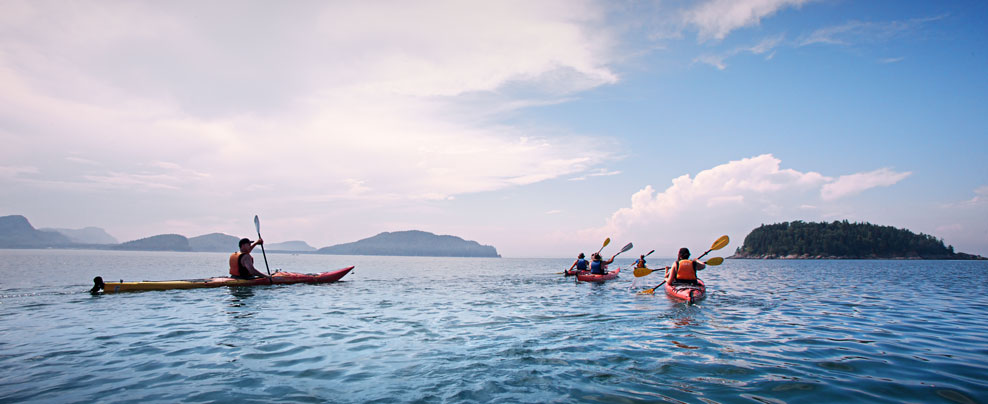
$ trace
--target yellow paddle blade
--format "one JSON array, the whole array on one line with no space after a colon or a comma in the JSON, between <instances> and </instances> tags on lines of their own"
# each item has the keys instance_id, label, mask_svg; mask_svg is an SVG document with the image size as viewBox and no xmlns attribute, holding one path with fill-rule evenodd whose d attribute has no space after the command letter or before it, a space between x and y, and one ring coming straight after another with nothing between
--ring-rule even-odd
<instances>
[{"instance_id":1,"label":"yellow paddle blade","mask_svg":"<svg viewBox=\"0 0 988 404\"><path fill-rule=\"evenodd\" d=\"M654 294L654 288L650 289L648 289L638 292L640 294L650 294L648 295Z\"/></svg>"},{"instance_id":2,"label":"yellow paddle blade","mask_svg":"<svg viewBox=\"0 0 988 404\"><path fill-rule=\"evenodd\" d=\"M729 238L727 235L723 235L714 242L710 249L711 250L717 250L722 248L729 244Z\"/></svg>"},{"instance_id":3,"label":"yellow paddle blade","mask_svg":"<svg viewBox=\"0 0 988 404\"><path fill-rule=\"evenodd\" d=\"M654 271L653 269L645 268L635 268L634 271L634 276L637 277L641 277L646 276L650 274Z\"/></svg>"},{"instance_id":4,"label":"yellow paddle blade","mask_svg":"<svg viewBox=\"0 0 988 404\"><path fill-rule=\"evenodd\" d=\"M715 257L710 259L704 264L711 266L715 266L723 264L724 258L720 257Z\"/></svg>"},{"instance_id":5,"label":"yellow paddle blade","mask_svg":"<svg viewBox=\"0 0 988 404\"><path fill-rule=\"evenodd\" d=\"M611 239L609 238L610 237L606 238L602 245L602 247L601 249L605 247L610 244Z\"/></svg>"}]
</instances>

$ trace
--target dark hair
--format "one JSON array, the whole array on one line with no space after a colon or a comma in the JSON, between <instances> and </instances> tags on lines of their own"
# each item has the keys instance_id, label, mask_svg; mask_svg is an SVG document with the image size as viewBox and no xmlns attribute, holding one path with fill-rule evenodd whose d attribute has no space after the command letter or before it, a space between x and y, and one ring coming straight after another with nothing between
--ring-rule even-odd
<instances>
[{"instance_id":1,"label":"dark hair","mask_svg":"<svg viewBox=\"0 0 988 404\"><path fill-rule=\"evenodd\" d=\"M680 259L685 259L689 258L690 254L690 251L686 248L684 247L679 250L678 257Z\"/></svg>"},{"instance_id":2,"label":"dark hair","mask_svg":"<svg viewBox=\"0 0 988 404\"><path fill-rule=\"evenodd\" d=\"M586 257L585 256L584 253L581 252L578 256L578 258L582 259Z\"/></svg>"},{"instance_id":3,"label":"dark hair","mask_svg":"<svg viewBox=\"0 0 988 404\"><path fill-rule=\"evenodd\" d=\"M247 238L244 238L240 240L238 246L242 246L245 244L250 244L251 242L251 240Z\"/></svg>"}]
</instances>

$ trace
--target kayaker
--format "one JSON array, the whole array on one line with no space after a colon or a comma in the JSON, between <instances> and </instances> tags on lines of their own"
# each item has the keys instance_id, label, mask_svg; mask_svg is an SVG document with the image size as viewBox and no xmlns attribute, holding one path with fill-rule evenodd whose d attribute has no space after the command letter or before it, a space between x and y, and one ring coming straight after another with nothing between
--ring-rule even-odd
<instances>
[{"instance_id":1,"label":"kayaker","mask_svg":"<svg viewBox=\"0 0 988 404\"><path fill-rule=\"evenodd\" d=\"M575 261L567 271L567 272L571 272L575 267L579 271L586 271L589 266L589 261L586 260L584 253L581 252L578 256L577 260Z\"/></svg>"},{"instance_id":2,"label":"kayaker","mask_svg":"<svg viewBox=\"0 0 988 404\"><path fill-rule=\"evenodd\" d=\"M244 238L239 241L239 247L240 251L232 254L229 260L230 268L229 272L232 277L240 279L252 279L260 277L269 277L255 268L253 264L253 259L250 253L257 245L263 244L263 239L260 238L252 243L248 238Z\"/></svg>"},{"instance_id":3,"label":"kayaker","mask_svg":"<svg viewBox=\"0 0 988 404\"><path fill-rule=\"evenodd\" d=\"M613 262L617 254L606 261L603 261L599 253L593 253L591 257L590 268L590 274L604 274L608 273L605 270L606 266Z\"/></svg>"},{"instance_id":4,"label":"kayaker","mask_svg":"<svg viewBox=\"0 0 988 404\"><path fill-rule=\"evenodd\" d=\"M695 260L690 260L690 251L684 247L679 250L677 261L667 271L666 276L666 280L670 285L681 284L698 284L697 279L696 272L705 268L705 264Z\"/></svg>"},{"instance_id":5,"label":"kayaker","mask_svg":"<svg viewBox=\"0 0 988 404\"><path fill-rule=\"evenodd\" d=\"M644 256L644 254L640 256L640 257L635 263L635 268L646 268L645 254Z\"/></svg>"}]
</instances>

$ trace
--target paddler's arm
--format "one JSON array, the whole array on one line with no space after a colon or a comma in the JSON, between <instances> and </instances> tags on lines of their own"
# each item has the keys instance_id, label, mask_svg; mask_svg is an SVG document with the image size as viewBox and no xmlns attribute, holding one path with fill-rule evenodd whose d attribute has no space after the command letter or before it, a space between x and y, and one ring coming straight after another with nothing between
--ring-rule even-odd
<instances>
[{"instance_id":1,"label":"paddler's arm","mask_svg":"<svg viewBox=\"0 0 988 404\"><path fill-rule=\"evenodd\" d=\"M268 275L257 270L253 264L253 257L248 254L244 254L242 259L244 260L244 265L246 269L247 267L248 272L254 276L267 278L271 278Z\"/></svg>"},{"instance_id":2,"label":"paddler's arm","mask_svg":"<svg viewBox=\"0 0 988 404\"><path fill-rule=\"evenodd\" d=\"M252 251L256 246L261 245L263 244L263 240L262 238L258 238L258 240L254 241L250 246L248 253Z\"/></svg>"},{"instance_id":3,"label":"paddler's arm","mask_svg":"<svg viewBox=\"0 0 988 404\"><path fill-rule=\"evenodd\" d=\"M696 271L702 270L705 269L706 265L705 263L698 261L693 261L695 262L694 266Z\"/></svg>"},{"instance_id":4,"label":"paddler's arm","mask_svg":"<svg viewBox=\"0 0 988 404\"><path fill-rule=\"evenodd\" d=\"M578 260L576 261L574 261L574 262L571 266L567 271L572 271L575 267L577 264Z\"/></svg>"}]
</instances>

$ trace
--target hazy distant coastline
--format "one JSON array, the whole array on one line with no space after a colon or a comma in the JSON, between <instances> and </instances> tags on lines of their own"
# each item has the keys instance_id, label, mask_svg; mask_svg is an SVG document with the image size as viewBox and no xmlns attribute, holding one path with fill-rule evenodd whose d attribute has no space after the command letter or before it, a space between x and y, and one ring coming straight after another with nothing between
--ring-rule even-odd
<instances>
[{"instance_id":1,"label":"hazy distant coastline","mask_svg":"<svg viewBox=\"0 0 988 404\"><path fill-rule=\"evenodd\" d=\"M149 251L231 252L236 250L239 238L221 233L213 233L190 238L176 234L162 234L120 243L104 230L97 227L89 227L82 229L35 229L25 216L18 215L0 217L0 248L40 249L55 248ZM448 235L438 235L424 231L413 230L409 231L387 232L350 243L341 244L318 249L303 241L296 240L277 243L267 243L264 248L269 252L363 255L458 257L500 257L494 247Z\"/></svg>"}]
</instances>

